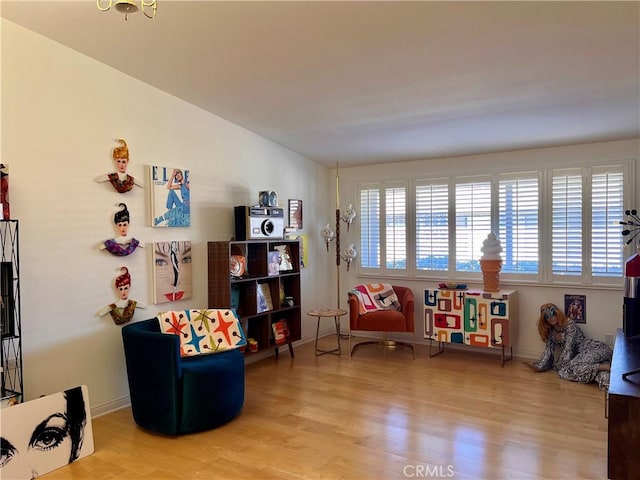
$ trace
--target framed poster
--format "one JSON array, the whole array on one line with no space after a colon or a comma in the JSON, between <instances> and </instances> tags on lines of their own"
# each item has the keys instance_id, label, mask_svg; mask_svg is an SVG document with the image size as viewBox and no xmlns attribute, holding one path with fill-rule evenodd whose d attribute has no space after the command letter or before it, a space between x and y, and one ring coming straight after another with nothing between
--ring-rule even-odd
<instances>
[{"instance_id":1,"label":"framed poster","mask_svg":"<svg viewBox=\"0 0 640 480\"><path fill-rule=\"evenodd\" d=\"M565 315L567 319L571 319L576 323L586 323L586 295L571 295L567 294L565 297Z\"/></svg>"},{"instance_id":2,"label":"framed poster","mask_svg":"<svg viewBox=\"0 0 640 480\"><path fill-rule=\"evenodd\" d=\"M193 289L192 284L191 241L167 241L165 242L154 242L153 247L153 262L152 266L153 272L152 276L153 282L153 300L155 304L171 302L191 298Z\"/></svg>"},{"instance_id":3,"label":"framed poster","mask_svg":"<svg viewBox=\"0 0 640 480\"><path fill-rule=\"evenodd\" d=\"M289 215L289 227L299 230L303 228L303 211L302 200L289 199L288 203Z\"/></svg>"},{"instance_id":4,"label":"framed poster","mask_svg":"<svg viewBox=\"0 0 640 480\"><path fill-rule=\"evenodd\" d=\"M189 170L176 168L157 166L150 166L151 218L151 227L190 227L190 175Z\"/></svg>"},{"instance_id":5,"label":"framed poster","mask_svg":"<svg viewBox=\"0 0 640 480\"><path fill-rule=\"evenodd\" d=\"M19 479L36 478L94 453L94 445L90 406L87 385L81 385L73 388L0 409L0 422L2 426L2 461L0 465L0 475L4 478Z\"/></svg>"}]
</instances>

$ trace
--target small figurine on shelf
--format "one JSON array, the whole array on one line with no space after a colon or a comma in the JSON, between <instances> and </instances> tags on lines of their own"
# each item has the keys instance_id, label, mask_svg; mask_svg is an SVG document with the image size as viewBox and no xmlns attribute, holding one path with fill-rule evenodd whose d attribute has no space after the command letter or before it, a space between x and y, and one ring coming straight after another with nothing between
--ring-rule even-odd
<instances>
[{"instance_id":1,"label":"small figurine on shelf","mask_svg":"<svg viewBox=\"0 0 640 480\"><path fill-rule=\"evenodd\" d=\"M126 143L124 139L117 139L122 145L113 149L112 157L116 165L117 171L113 173L102 175L96 178L95 181L99 183L110 182L118 193L125 193L131 191L135 185L144 189L144 185L137 181L126 172L129 161L129 151Z\"/></svg>"},{"instance_id":2,"label":"small figurine on shelf","mask_svg":"<svg viewBox=\"0 0 640 480\"><path fill-rule=\"evenodd\" d=\"M291 261L291 257L289 251L289 245L278 245L274 247L280 253L280 262L279 271L293 271L293 266Z\"/></svg>"},{"instance_id":3,"label":"small figurine on shelf","mask_svg":"<svg viewBox=\"0 0 640 480\"><path fill-rule=\"evenodd\" d=\"M126 204L119 202L120 210L114 214L114 223L118 232L118 236L112 239L105 240L99 247L101 249L105 249L110 253L117 256L126 256L134 252L138 246L143 247L138 240L128 235L128 232L130 220L130 215Z\"/></svg>"},{"instance_id":4,"label":"small figurine on shelf","mask_svg":"<svg viewBox=\"0 0 640 480\"><path fill-rule=\"evenodd\" d=\"M114 284L115 290L118 300L115 302L105 306L96 313L96 316L102 316L109 313L116 325L121 325L130 321L133 317L136 308L145 308L144 305L134 300L130 300L128 297L131 285L131 278L128 269L123 266L119 268L123 273L115 278Z\"/></svg>"}]
</instances>

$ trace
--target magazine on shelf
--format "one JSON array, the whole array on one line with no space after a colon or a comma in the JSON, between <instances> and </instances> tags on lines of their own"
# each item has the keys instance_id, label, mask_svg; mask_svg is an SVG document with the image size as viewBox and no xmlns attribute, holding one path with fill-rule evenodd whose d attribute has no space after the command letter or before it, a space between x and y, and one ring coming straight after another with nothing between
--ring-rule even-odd
<instances>
[{"instance_id":1,"label":"magazine on shelf","mask_svg":"<svg viewBox=\"0 0 640 480\"><path fill-rule=\"evenodd\" d=\"M257 313L260 313L271 310L273 309L273 305L270 292L269 284L265 283L259 283L257 287L257 296L256 294L257 301Z\"/></svg>"},{"instance_id":2,"label":"magazine on shelf","mask_svg":"<svg viewBox=\"0 0 640 480\"><path fill-rule=\"evenodd\" d=\"M285 320L280 320L273 323L272 327L274 335L275 344L280 345L288 343L290 340L290 334L287 321Z\"/></svg>"},{"instance_id":3,"label":"magazine on shelf","mask_svg":"<svg viewBox=\"0 0 640 480\"><path fill-rule=\"evenodd\" d=\"M268 254L268 276L274 276L280 274L280 253L277 251L269 251Z\"/></svg>"}]
</instances>

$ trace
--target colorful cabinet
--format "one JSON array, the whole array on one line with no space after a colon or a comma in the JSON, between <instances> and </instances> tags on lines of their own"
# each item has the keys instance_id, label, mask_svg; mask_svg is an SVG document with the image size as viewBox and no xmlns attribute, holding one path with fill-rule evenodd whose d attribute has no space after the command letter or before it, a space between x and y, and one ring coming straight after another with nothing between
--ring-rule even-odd
<instances>
[{"instance_id":1,"label":"colorful cabinet","mask_svg":"<svg viewBox=\"0 0 640 480\"><path fill-rule=\"evenodd\" d=\"M457 343L476 347L497 348L501 350L502 364L513 357L512 351L517 331L517 292L513 290L502 290L498 292L488 292L474 290L432 289L424 291L424 337L430 339L430 355L434 356L443 352L445 343ZM432 341L438 342L438 350L431 355ZM505 359L505 349L509 349L509 357Z\"/></svg>"}]
</instances>

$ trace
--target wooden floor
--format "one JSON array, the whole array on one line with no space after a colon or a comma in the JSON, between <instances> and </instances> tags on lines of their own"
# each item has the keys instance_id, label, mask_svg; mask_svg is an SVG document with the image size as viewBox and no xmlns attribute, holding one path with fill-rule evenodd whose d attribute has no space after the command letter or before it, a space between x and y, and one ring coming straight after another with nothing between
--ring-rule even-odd
<instances>
[{"instance_id":1,"label":"wooden floor","mask_svg":"<svg viewBox=\"0 0 640 480\"><path fill-rule=\"evenodd\" d=\"M173 438L151 434L135 426L128 408L93 420L95 454L45 476L47 480L64 479L368 479L441 478L470 479L606 479L607 425L604 415L604 394L593 384L587 385L561 380L552 372L533 374L518 358L501 368L499 357L450 349L431 359L425 346L417 347L414 361L409 350L385 351L372 346L359 349L351 359L345 350L340 358L333 355L315 356L312 343L297 348L292 361L285 349L278 360L271 358L247 366L245 406L239 417L223 427L208 432ZM330 347L331 337L320 340Z\"/></svg>"}]
</instances>

